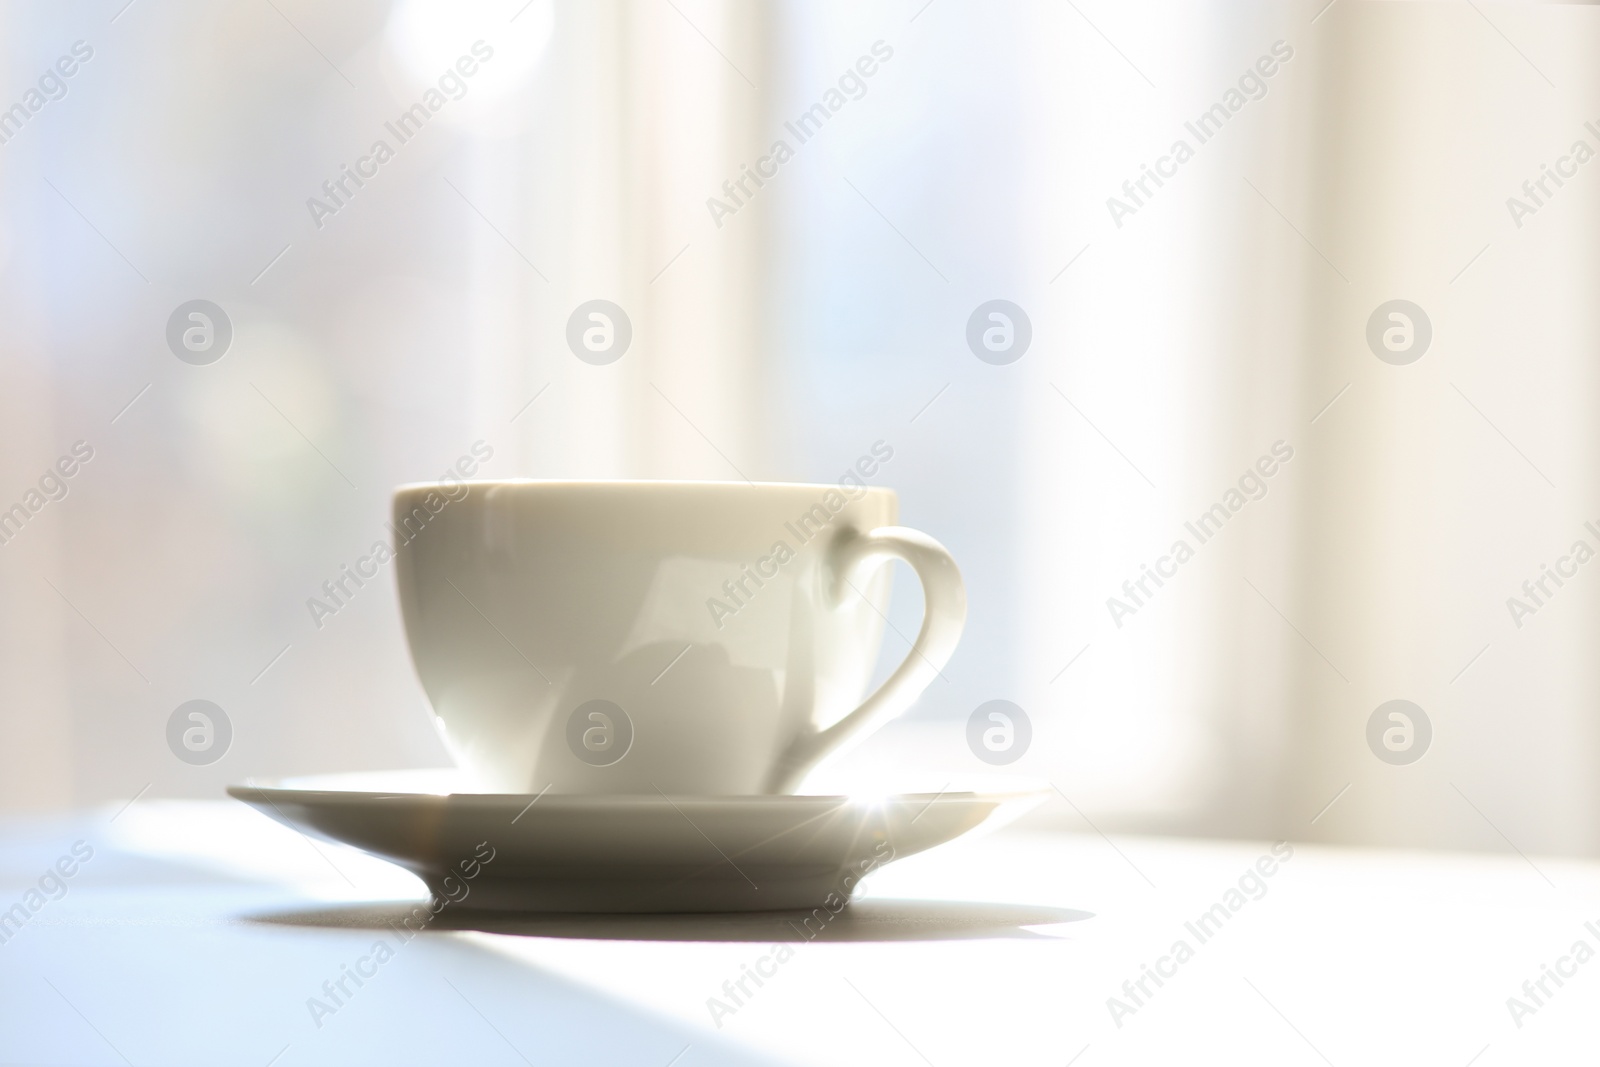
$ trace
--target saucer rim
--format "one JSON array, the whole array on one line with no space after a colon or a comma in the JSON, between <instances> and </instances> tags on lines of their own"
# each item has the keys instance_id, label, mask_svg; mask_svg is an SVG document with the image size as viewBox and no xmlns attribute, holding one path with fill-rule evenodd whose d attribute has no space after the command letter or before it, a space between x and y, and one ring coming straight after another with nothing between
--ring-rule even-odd
<instances>
[{"instance_id":1,"label":"saucer rim","mask_svg":"<svg viewBox=\"0 0 1600 1067\"><path fill-rule=\"evenodd\" d=\"M442 793L396 790L315 789L269 783L232 783L225 788L228 796L242 801L299 796L367 802L379 800L425 800L512 803L537 801L548 807L568 808L690 804L700 808L756 805L791 806L801 802L840 806L852 805L869 806L917 802L1004 803L1045 797L1050 789L1026 787L1003 791L952 790L935 793L895 793L867 797L842 794L747 794L725 795L689 794L583 794L459 792Z\"/></svg>"}]
</instances>

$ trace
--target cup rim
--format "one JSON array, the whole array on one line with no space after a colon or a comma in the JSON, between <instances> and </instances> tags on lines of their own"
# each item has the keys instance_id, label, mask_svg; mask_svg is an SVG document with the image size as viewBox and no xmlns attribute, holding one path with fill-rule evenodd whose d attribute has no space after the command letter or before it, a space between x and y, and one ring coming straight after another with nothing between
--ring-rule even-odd
<instances>
[{"instance_id":1,"label":"cup rim","mask_svg":"<svg viewBox=\"0 0 1600 1067\"><path fill-rule=\"evenodd\" d=\"M837 482L821 483L765 481L755 482L719 480L623 479L557 479L511 478L491 479L464 478L454 481L431 480L400 483L392 488L391 495L397 497L403 494L448 489L452 491L461 486L472 488L514 487L576 490L649 487L665 489L695 488L702 489L724 489L743 492L753 490L804 490L813 493L846 492L854 499L861 499L860 491L895 496L895 490L886 486Z\"/></svg>"}]
</instances>

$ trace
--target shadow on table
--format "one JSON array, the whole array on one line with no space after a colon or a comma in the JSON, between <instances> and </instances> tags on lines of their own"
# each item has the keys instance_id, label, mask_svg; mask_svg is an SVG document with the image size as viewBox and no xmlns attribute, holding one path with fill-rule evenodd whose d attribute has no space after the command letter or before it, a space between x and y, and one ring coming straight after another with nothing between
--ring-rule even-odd
<instances>
[{"instance_id":1,"label":"shadow on table","mask_svg":"<svg viewBox=\"0 0 1600 1067\"><path fill-rule=\"evenodd\" d=\"M711 914L615 914L593 915L504 913L447 907L428 925L438 930L472 930L522 936L597 940L713 942L772 942L776 941L881 942L992 939L1057 939L1059 934L1032 929L1080 921L1094 916L1090 912L1046 906L955 901L869 900L854 903L840 913L796 911ZM343 905L262 913L246 917L251 922L314 928L386 929L410 916L417 903Z\"/></svg>"}]
</instances>

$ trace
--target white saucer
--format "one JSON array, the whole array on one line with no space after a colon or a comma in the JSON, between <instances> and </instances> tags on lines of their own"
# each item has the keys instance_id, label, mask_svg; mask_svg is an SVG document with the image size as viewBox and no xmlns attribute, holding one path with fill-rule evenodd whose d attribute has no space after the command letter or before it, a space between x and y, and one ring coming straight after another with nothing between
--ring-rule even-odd
<instances>
[{"instance_id":1,"label":"white saucer","mask_svg":"<svg viewBox=\"0 0 1600 1067\"><path fill-rule=\"evenodd\" d=\"M405 867L423 879L433 893L461 908L545 912L700 912L810 909L846 900L864 875L892 861L954 839L984 823L1007 821L1043 800L1045 791L905 794L869 799L834 796L511 795L448 791L446 774L417 789L424 771L389 775L354 775L229 787L228 793L283 824L325 839L348 844Z\"/></svg>"}]
</instances>

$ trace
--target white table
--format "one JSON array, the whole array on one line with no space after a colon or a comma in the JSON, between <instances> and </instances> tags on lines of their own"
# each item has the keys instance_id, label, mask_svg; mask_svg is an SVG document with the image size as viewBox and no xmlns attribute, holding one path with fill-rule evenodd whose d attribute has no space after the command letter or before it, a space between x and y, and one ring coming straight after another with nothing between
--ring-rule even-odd
<instances>
[{"instance_id":1,"label":"white table","mask_svg":"<svg viewBox=\"0 0 1600 1067\"><path fill-rule=\"evenodd\" d=\"M386 925L422 896L419 882L381 861L306 839L234 803L140 801L125 810L0 822L0 909L43 902L0 948L0 1064L625 1064L658 1067L730 1063L1096 1065L1124 1063L1419 1064L1594 1063L1599 1056L1600 960L1560 962L1580 939L1600 951L1600 864L1555 859L1343 850L1298 845L1274 866L1260 899L1227 896L1271 845L1030 832L1013 828L896 862L870 878L861 905L830 921L813 941L771 917L509 920L491 931L432 928L403 944ZM79 839L92 851L55 899L25 896ZM1541 963L1575 972L1535 1005L1521 985L1542 976ZM771 975L734 1005L723 988L757 965ZM323 986L358 964L372 975L334 1002ZM1204 942L1188 926L1215 904L1241 906L1206 925ZM1145 963L1169 972L1132 1000ZM1537 1009L1514 1022L1506 1000L1515 995ZM734 1007L714 1024L709 997ZM1171 948L1181 939L1194 951L1180 963ZM1134 1009L1113 1020L1109 997ZM372 947L396 945L380 964ZM312 1014L310 997L333 1009Z\"/></svg>"}]
</instances>

